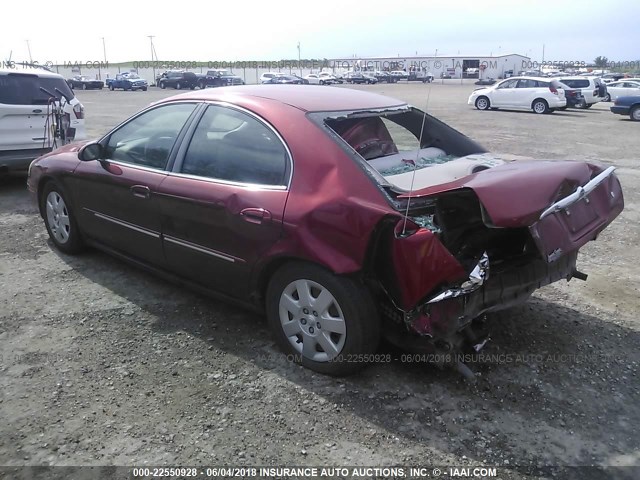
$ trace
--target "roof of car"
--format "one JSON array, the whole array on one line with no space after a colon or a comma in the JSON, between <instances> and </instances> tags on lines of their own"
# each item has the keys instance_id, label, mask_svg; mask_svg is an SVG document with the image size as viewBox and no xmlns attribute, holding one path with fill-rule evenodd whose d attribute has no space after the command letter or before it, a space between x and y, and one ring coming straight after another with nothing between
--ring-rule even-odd
<instances>
[{"instance_id":1,"label":"roof of car","mask_svg":"<svg viewBox=\"0 0 640 480\"><path fill-rule=\"evenodd\" d=\"M31 68L0 68L0 74L17 74L26 75L24 74L36 75L40 77L51 78L59 78L62 76L44 68L35 67Z\"/></svg>"},{"instance_id":2,"label":"roof of car","mask_svg":"<svg viewBox=\"0 0 640 480\"><path fill-rule=\"evenodd\" d=\"M504 80L509 80L524 79L528 80L545 81L549 80L548 77L525 76L513 76L506 79Z\"/></svg>"},{"instance_id":3,"label":"roof of car","mask_svg":"<svg viewBox=\"0 0 640 480\"><path fill-rule=\"evenodd\" d=\"M405 105L403 101L377 94L359 90L341 88L337 87L330 88L314 85L248 85L244 86L234 86L200 90L190 92L170 97L157 103L187 99L209 101L222 101L232 103L242 104L246 101L256 102L262 99L277 101L297 108L304 111L329 111L375 109L379 109Z\"/></svg>"}]
</instances>

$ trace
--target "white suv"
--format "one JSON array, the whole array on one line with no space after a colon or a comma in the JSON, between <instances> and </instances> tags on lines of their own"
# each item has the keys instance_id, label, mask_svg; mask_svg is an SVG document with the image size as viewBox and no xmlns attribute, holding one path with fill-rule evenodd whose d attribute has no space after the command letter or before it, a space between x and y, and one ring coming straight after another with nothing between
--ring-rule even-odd
<instances>
[{"instance_id":1,"label":"white suv","mask_svg":"<svg viewBox=\"0 0 640 480\"><path fill-rule=\"evenodd\" d=\"M589 108L594 104L605 100L607 96L607 88L605 83L600 77L594 76L576 76L572 77L555 77L561 82L572 88L581 89L582 94L585 102L582 108Z\"/></svg>"},{"instance_id":2,"label":"white suv","mask_svg":"<svg viewBox=\"0 0 640 480\"><path fill-rule=\"evenodd\" d=\"M86 138L84 122L84 109L62 76L44 69L34 68L17 69L0 69L0 174L17 173L26 172L32 160L58 147L75 140L82 140Z\"/></svg>"},{"instance_id":3,"label":"white suv","mask_svg":"<svg viewBox=\"0 0 640 480\"><path fill-rule=\"evenodd\" d=\"M526 109L538 114L549 113L566 106L566 98L562 89L556 89L549 80L536 77L512 77L491 86L477 89L469 96L468 104L473 105L480 110L503 108Z\"/></svg>"}]
</instances>

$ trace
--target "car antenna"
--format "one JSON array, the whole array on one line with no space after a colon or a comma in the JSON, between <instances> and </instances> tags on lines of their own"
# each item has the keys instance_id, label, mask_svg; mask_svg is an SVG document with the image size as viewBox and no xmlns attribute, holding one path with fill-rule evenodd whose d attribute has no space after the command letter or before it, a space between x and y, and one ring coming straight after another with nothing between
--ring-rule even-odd
<instances>
[{"instance_id":1,"label":"car antenna","mask_svg":"<svg viewBox=\"0 0 640 480\"><path fill-rule=\"evenodd\" d=\"M422 142L427 113L433 81L430 81L428 89L426 103L423 115L419 138L419 146L416 155L416 159L403 159L402 161L407 164L413 165L413 170L411 183L404 219L402 232L402 236L405 235L408 216L412 196L414 187L415 175L420 154L422 147ZM436 50L436 57L437 55L437 48ZM428 75L428 72L424 73Z\"/></svg>"}]
</instances>

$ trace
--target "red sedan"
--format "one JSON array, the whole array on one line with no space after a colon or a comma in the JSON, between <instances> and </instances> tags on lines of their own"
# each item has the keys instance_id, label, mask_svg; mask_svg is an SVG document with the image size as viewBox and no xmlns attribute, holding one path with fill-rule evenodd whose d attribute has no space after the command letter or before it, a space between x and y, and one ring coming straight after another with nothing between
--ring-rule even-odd
<instances>
[{"instance_id":1,"label":"red sedan","mask_svg":"<svg viewBox=\"0 0 640 480\"><path fill-rule=\"evenodd\" d=\"M525 301L535 289L560 279L587 278L576 269L577 250L595 237L624 209L622 191L613 169L582 162L505 162L452 128L401 101L362 91L305 86L270 85L214 88L171 97L150 106L94 142L66 146L31 163L29 181L53 244L65 253L77 253L87 244L203 291L218 294L265 311L279 345L303 365L325 374L351 373L372 359L381 336L412 352L462 352L479 350L484 344L483 314ZM464 370L454 354L446 359Z\"/></svg>"}]
</instances>

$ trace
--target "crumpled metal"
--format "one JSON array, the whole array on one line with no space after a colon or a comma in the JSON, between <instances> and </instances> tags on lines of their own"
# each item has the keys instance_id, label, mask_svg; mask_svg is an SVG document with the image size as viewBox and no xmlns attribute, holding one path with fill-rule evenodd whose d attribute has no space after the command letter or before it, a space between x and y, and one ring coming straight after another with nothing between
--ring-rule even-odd
<instances>
[{"instance_id":1,"label":"crumpled metal","mask_svg":"<svg viewBox=\"0 0 640 480\"><path fill-rule=\"evenodd\" d=\"M469 275L469 279L460 285L460 287L449 289L441 293L427 302L427 304L431 304L470 293L480 288L489 277L489 258L487 252L485 251L476 265Z\"/></svg>"}]
</instances>

